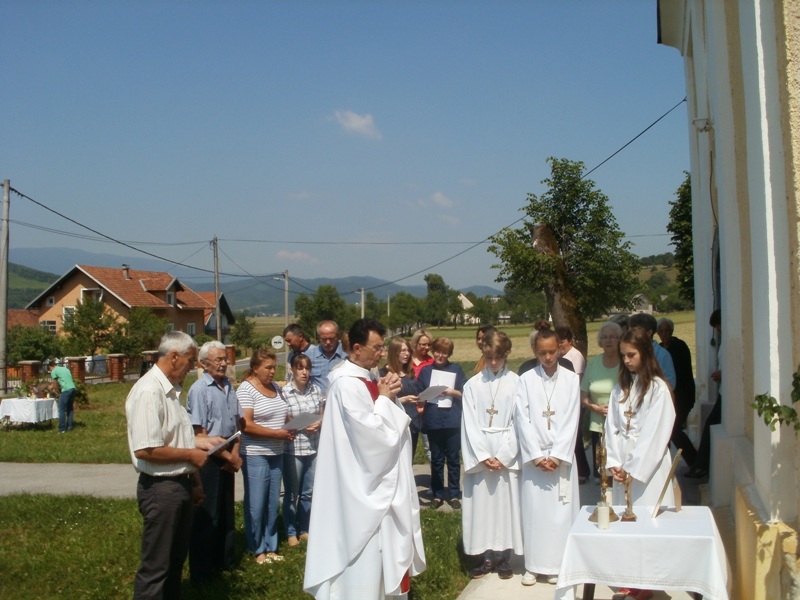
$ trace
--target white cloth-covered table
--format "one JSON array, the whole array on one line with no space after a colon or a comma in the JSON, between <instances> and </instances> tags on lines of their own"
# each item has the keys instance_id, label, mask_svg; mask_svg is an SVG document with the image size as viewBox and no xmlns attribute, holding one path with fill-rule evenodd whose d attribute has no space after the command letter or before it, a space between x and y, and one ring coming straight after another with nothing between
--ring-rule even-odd
<instances>
[{"instance_id":1,"label":"white cloth-covered table","mask_svg":"<svg viewBox=\"0 0 800 600\"><path fill-rule=\"evenodd\" d=\"M600 530L596 524L588 521L594 506L583 506L569 533L555 594L556 600L570 600L575 598L575 586L587 583L655 590L697 592L706 600L728 600L730 590L730 569L722 542L712 514L707 507L689 506L676 513L674 508L664 511L655 519L651 517L652 507L633 507L638 517L636 522L613 522L607 530ZM624 507L613 507L619 516L624 511Z\"/></svg>"},{"instance_id":2,"label":"white cloth-covered table","mask_svg":"<svg viewBox=\"0 0 800 600\"><path fill-rule=\"evenodd\" d=\"M53 399L9 398L3 399L0 403L0 419L7 416L13 422L19 422L36 423L53 419L58 417L58 401Z\"/></svg>"}]
</instances>

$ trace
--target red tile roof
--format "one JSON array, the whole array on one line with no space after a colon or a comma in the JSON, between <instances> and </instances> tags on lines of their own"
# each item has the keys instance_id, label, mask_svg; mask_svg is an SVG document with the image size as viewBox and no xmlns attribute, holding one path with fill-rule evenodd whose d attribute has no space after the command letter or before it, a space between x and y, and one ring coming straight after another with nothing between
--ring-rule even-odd
<instances>
[{"instance_id":1,"label":"red tile roof","mask_svg":"<svg viewBox=\"0 0 800 600\"><path fill-rule=\"evenodd\" d=\"M37 310L15 309L7 309L7 327L10 328L16 325L22 325L28 327L39 327L39 313Z\"/></svg>"},{"instance_id":2,"label":"red tile roof","mask_svg":"<svg viewBox=\"0 0 800 600\"><path fill-rule=\"evenodd\" d=\"M128 278L125 277L125 271L121 268L100 267L85 265L78 265L79 269L96 281L125 304L131 307L165 308L169 306L165 301L153 295L150 291L165 291L169 283L176 280L167 273L128 269Z\"/></svg>"}]
</instances>

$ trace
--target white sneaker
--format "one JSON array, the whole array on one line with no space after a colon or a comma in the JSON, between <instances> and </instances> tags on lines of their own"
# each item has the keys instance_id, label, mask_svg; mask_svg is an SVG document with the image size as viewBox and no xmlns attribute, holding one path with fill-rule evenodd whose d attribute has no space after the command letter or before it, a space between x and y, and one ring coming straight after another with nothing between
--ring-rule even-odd
<instances>
[{"instance_id":1,"label":"white sneaker","mask_svg":"<svg viewBox=\"0 0 800 600\"><path fill-rule=\"evenodd\" d=\"M547 578L547 583L549 584L553 584L553 585L557 584L558 579L558 575L548 575Z\"/></svg>"},{"instance_id":2,"label":"white sneaker","mask_svg":"<svg viewBox=\"0 0 800 600\"><path fill-rule=\"evenodd\" d=\"M532 586L537 583L537 579L536 574L528 571L526 571L521 580L522 585L527 586Z\"/></svg>"}]
</instances>

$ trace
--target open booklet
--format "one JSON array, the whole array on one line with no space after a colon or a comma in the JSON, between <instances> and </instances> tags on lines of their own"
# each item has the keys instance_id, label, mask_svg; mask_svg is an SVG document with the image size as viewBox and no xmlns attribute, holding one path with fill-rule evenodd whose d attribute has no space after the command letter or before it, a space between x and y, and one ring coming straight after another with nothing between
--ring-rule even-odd
<instances>
[{"instance_id":1,"label":"open booklet","mask_svg":"<svg viewBox=\"0 0 800 600\"><path fill-rule=\"evenodd\" d=\"M241 431L237 431L232 435L228 438L219 444L218 444L206 452L208 455L212 455L229 444L231 442L241 436Z\"/></svg>"},{"instance_id":2,"label":"open booklet","mask_svg":"<svg viewBox=\"0 0 800 600\"><path fill-rule=\"evenodd\" d=\"M433 369L431 373L430 389L435 386L440 387L444 386L445 389L452 389L455 387L456 373L435 369ZM441 392L434 398L427 401L436 404L441 408L448 408L452 407L452 396L442 396Z\"/></svg>"},{"instance_id":3,"label":"open booklet","mask_svg":"<svg viewBox=\"0 0 800 600\"><path fill-rule=\"evenodd\" d=\"M300 413L284 425L283 429L290 430L296 430L298 431L303 430L321 420L322 416L316 413Z\"/></svg>"}]
</instances>

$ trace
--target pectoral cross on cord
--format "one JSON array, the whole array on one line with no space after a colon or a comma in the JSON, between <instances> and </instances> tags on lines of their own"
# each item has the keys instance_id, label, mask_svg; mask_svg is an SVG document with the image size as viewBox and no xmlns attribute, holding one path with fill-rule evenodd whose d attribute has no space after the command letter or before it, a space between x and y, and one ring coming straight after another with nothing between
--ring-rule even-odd
<instances>
[{"instance_id":1,"label":"pectoral cross on cord","mask_svg":"<svg viewBox=\"0 0 800 600\"><path fill-rule=\"evenodd\" d=\"M546 418L547 420L547 427L549 431L551 428L551 416L555 414L555 411L551 410L550 409L549 404L546 410L542 412L542 416Z\"/></svg>"},{"instance_id":2,"label":"pectoral cross on cord","mask_svg":"<svg viewBox=\"0 0 800 600\"><path fill-rule=\"evenodd\" d=\"M629 407L628 410L623 413L624 415L627 419L626 427L626 431L630 431L631 418L636 414L635 411L633 411L632 407Z\"/></svg>"},{"instance_id":3,"label":"pectoral cross on cord","mask_svg":"<svg viewBox=\"0 0 800 600\"><path fill-rule=\"evenodd\" d=\"M499 412L498 410L494 409L494 408L493 404L490 408L486 409L486 411L489 415L490 416L488 426L490 427L492 426L493 416Z\"/></svg>"}]
</instances>

